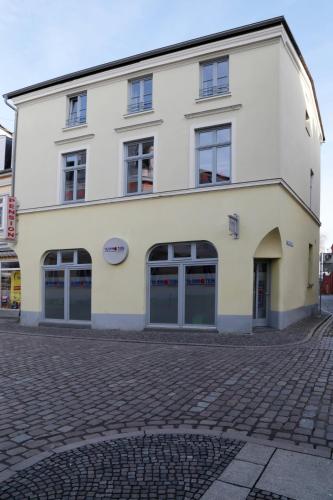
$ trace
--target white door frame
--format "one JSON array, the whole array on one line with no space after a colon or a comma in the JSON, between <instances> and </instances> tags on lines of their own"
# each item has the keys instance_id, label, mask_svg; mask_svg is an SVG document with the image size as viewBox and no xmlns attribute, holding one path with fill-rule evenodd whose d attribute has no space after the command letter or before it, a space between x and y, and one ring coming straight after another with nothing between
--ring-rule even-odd
<instances>
[{"instance_id":1,"label":"white door frame","mask_svg":"<svg viewBox=\"0 0 333 500\"><path fill-rule=\"evenodd\" d=\"M271 270L270 261L266 259L254 259L254 276L255 282L253 288L253 327L264 326L268 326L269 322L270 303L271 285ZM266 307L266 318L258 318L258 278L257 265L259 264L267 264L266 277L266 289L265 293Z\"/></svg>"}]
</instances>

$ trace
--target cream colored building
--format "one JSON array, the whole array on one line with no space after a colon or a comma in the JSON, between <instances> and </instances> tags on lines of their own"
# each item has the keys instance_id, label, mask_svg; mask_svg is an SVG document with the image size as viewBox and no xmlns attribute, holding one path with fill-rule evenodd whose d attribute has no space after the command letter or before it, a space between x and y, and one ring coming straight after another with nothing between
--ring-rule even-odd
<instances>
[{"instance_id":1,"label":"cream colored building","mask_svg":"<svg viewBox=\"0 0 333 500\"><path fill-rule=\"evenodd\" d=\"M14 251L12 242L7 239L8 200L12 193L12 174L11 163L12 133L0 123L0 316L18 316L19 312L21 297L20 271L17 257Z\"/></svg>"},{"instance_id":2,"label":"cream colored building","mask_svg":"<svg viewBox=\"0 0 333 500\"><path fill-rule=\"evenodd\" d=\"M276 18L145 53L64 76L12 92L6 95L17 108L17 134L15 176L15 194L18 205L18 232L16 248L22 271L22 324L35 325L41 322L84 323L96 328L129 329L141 330L146 327L212 328L219 331L251 332L253 327L266 325L282 328L316 310L319 233L320 146L324 138L313 82L299 49L284 18ZM109 257L120 264L108 263Z\"/></svg>"}]
</instances>

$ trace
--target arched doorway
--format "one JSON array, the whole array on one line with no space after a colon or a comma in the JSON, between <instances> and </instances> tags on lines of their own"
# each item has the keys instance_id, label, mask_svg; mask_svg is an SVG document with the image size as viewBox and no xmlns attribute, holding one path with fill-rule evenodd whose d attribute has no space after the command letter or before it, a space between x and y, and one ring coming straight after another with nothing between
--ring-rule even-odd
<instances>
[{"instance_id":1,"label":"arched doorway","mask_svg":"<svg viewBox=\"0 0 333 500\"><path fill-rule=\"evenodd\" d=\"M270 325L270 318L272 294L273 287L277 286L276 274L274 271L278 261L282 256L282 246L280 232L278 228L273 228L261 241L257 247L254 255L253 282L253 327Z\"/></svg>"},{"instance_id":2,"label":"arched doorway","mask_svg":"<svg viewBox=\"0 0 333 500\"><path fill-rule=\"evenodd\" d=\"M207 241L198 242L186 242L161 244L152 248L148 256L148 307L147 322L149 326L190 327L216 327L216 283L218 256L215 247Z\"/></svg>"},{"instance_id":3,"label":"arched doorway","mask_svg":"<svg viewBox=\"0 0 333 500\"><path fill-rule=\"evenodd\" d=\"M47 321L82 322L89 322L91 319L91 256L85 249L72 249L70 250L57 250L49 251L46 255L43 262L43 281L44 285L43 308L43 319Z\"/></svg>"}]
</instances>

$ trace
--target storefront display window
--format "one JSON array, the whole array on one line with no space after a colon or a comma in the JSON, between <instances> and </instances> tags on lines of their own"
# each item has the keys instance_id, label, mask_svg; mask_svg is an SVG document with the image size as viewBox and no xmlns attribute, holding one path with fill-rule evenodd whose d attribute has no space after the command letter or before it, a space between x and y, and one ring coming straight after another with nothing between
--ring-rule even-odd
<instances>
[{"instance_id":1,"label":"storefront display window","mask_svg":"<svg viewBox=\"0 0 333 500\"><path fill-rule=\"evenodd\" d=\"M19 263L16 261L11 261L7 262L0 262L0 274L1 278L0 282L1 294L1 309L19 309L21 304L21 275L19 267Z\"/></svg>"},{"instance_id":2,"label":"storefront display window","mask_svg":"<svg viewBox=\"0 0 333 500\"><path fill-rule=\"evenodd\" d=\"M83 249L75 249L73 250L63 250L51 251L47 253L44 259L44 320L77 321L91 321L91 257L87 251Z\"/></svg>"},{"instance_id":3,"label":"storefront display window","mask_svg":"<svg viewBox=\"0 0 333 500\"><path fill-rule=\"evenodd\" d=\"M153 247L148 256L148 316L147 321L149 325L170 325L182 327L190 326L207 327L216 327L216 282L218 258L216 249L210 242L204 241L198 242L184 242L163 244Z\"/></svg>"}]
</instances>

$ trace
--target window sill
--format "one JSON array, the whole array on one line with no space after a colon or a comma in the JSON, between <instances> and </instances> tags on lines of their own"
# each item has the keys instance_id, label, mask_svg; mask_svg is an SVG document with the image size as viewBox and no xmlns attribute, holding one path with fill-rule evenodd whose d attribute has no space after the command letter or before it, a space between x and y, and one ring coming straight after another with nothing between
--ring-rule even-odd
<instances>
[{"instance_id":1,"label":"window sill","mask_svg":"<svg viewBox=\"0 0 333 500\"><path fill-rule=\"evenodd\" d=\"M138 116L154 113L155 110L154 109L150 109L150 110L141 111L137 112L129 113L123 115L123 118L128 118Z\"/></svg>"},{"instance_id":2,"label":"window sill","mask_svg":"<svg viewBox=\"0 0 333 500\"><path fill-rule=\"evenodd\" d=\"M78 129L85 128L89 125L86 123L82 124L73 126L63 127L62 129L64 132Z\"/></svg>"},{"instance_id":3,"label":"window sill","mask_svg":"<svg viewBox=\"0 0 333 500\"><path fill-rule=\"evenodd\" d=\"M62 200L61 202L60 200L60 205L67 205L80 204L80 205L85 203L87 201L85 200Z\"/></svg>"},{"instance_id":4,"label":"window sill","mask_svg":"<svg viewBox=\"0 0 333 500\"><path fill-rule=\"evenodd\" d=\"M125 193L124 192L123 197L131 197L136 196L140 197L148 195L157 194L153 191L148 191L146 192L130 193Z\"/></svg>"},{"instance_id":5,"label":"window sill","mask_svg":"<svg viewBox=\"0 0 333 500\"><path fill-rule=\"evenodd\" d=\"M195 100L196 103L199 103L211 100L221 99L222 98L231 97L231 92L229 92L227 93L214 95L214 96L201 97L196 99Z\"/></svg>"},{"instance_id":6,"label":"window sill","mask_svg":"<svg viewBox=\"0 0 333 500\"><path fill-rule=\"evenodd\" d=\"M203 184L199 184L195 187L198 189L203 188L218 187L227 185L231 185L233 183L230 181L227 181L223 182L209 183Z\"/></svg>"}]
</instances>

